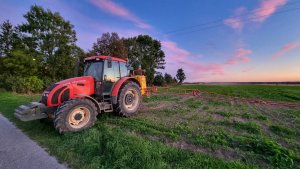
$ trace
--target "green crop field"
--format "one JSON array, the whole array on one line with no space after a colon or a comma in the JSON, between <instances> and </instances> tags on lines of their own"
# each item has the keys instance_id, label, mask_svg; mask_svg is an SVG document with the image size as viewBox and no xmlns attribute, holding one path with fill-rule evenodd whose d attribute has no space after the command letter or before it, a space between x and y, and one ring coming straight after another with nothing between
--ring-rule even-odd
<instances>
[{"instance_id":1,"label":"green crop field","mask_svg":"<svg viewBox=\"0 0 300 169\"><path fill-rule=\"evenodd\" d=\"M296 102L300 103L300 86L285 86L265 85L185 85L178 87L174 86L174 88L187 89L199 89L197 90L212 92L229 96L233 96L245 98L252 98L266 100L278 101L289 102Z\"/></svg>"},{"instance_id":2,"label":"green crop field","mask_svg":"<svg viewBox=\"0 0 300 169\"><path fill-rule=\"evenodd\" d=\"M206 93L199 97L156 94L150 97L145 97L139 113L135 117L125 118L109 114L99 115L95 126L82 132L61 135L56 132L51 123L37 121L29 122L21 122L13 117L13 110L21 104L39 99L39 96L20 95L6 92L1 92L0 97L0 112L40 145L46 148L49 153L57 157L61 163L65 162L73 168L196 168L300 168L300 110L283 107L245 103L230 99L220 100L213 94ZM215 86L206 86L202 85L190 86L180 86L180 88L194 88L226 95L267 100L300 103L300 86L257 86L253 85Z\"/></svg>"}]
</instances>

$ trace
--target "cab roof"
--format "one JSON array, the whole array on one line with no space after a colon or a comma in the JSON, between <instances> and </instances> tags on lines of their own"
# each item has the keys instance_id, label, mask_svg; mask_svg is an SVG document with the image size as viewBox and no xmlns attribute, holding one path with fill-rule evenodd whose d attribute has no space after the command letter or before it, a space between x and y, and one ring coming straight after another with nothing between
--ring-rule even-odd
<instances>
[{"instance_id":1,"label":"cab roof","mask_svg":"<svg viewBox=\"0 0 300 169\"><path fill-rule=\"evenodd\" d=\"M106 60L110 58L114 61L123 62L127 62L125 60L118 58L109 56L105 56L101 55L103 56L91 56L84 59L84 61L92 60L96 60L98 58L99 59Z\"/></svg>"}]
</instances>

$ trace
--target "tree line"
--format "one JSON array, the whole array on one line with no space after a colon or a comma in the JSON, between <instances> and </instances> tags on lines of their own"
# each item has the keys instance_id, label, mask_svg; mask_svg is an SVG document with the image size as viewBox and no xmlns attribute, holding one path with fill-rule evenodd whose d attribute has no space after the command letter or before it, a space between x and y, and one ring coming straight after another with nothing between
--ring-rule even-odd
<instances>
[{"instance_id":1,"label":"tree line","mask_svg":"<svg viewBox=\"0 0 300 169\"><path fill-rule=\"evenodd\" d=\"M97 55L107 55L127 59L135 70L140 66L144 69L147 77L147 85L153 84L158 85L170 84L179 81L181 84L185 78L183 70L181 74L176 78L166 73L161 84L160 79L163 75L156 70L161 70L165 68L165 55L162 49L161 42L147 35L143 35L127 38L120 38L117 33L103 33L101 37L94 43L90 50L86 52L76 45L77 38L76 33L72 24L64 19L59 13L46 10L39 6L34 5L30 9L24 16L26 22L19 25L12 25L10 21L4 21L0 26L0 87L10 91L21 92L38 92L55 82L72 77L78 76L77 72L83 73L83 61L85 57Z\"/></svg>"}]
</instances>

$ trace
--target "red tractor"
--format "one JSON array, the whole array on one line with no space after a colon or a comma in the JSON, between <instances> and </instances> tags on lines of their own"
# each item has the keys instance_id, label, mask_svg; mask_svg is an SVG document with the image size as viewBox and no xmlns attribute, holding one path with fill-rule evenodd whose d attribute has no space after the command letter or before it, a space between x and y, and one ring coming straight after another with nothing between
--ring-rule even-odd
<instances>
[{"instance_id":1,"label":"red tractor","mask_svg":"<svg viewBox=\"0 0 300 169\"><path fill-rule=\"evenodd\" d=\"M122 59L108 56L93 56L91 57L85 58L84 76L67 79L56 83L49 87L44 91L40 102L33 102L21 106L15 110L15 116L22 121L27 121L46 118L52 119L54 123L54 127L61 133L70 132L76 132L91 127L97 119L97 115L103 112L115 112L120 115L128 117L136 113L138 110L142 100L142 95L146 94L146 77L141 73L137 73L140 75L136 75L135 71L131 71L126 61Z\"/></svg>"}]
</instances>

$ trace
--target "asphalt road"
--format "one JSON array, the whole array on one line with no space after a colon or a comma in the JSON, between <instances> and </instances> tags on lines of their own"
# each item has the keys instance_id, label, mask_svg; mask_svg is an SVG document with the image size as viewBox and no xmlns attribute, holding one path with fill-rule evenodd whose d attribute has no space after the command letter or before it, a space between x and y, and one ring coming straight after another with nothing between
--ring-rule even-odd
<instances>
[{"instance_id":1,"label":"asphalt road","mask_svg":"<svg viewBox=\"0 0 300 169\"><path fill-rule=\"evenodd\" d=\"M0 169L66 169L67 167L61 164L59 164L55 158L51 156L42 148L24 134L10 122L4 117L0 113Z\"/></svg>"}]
</instances>

